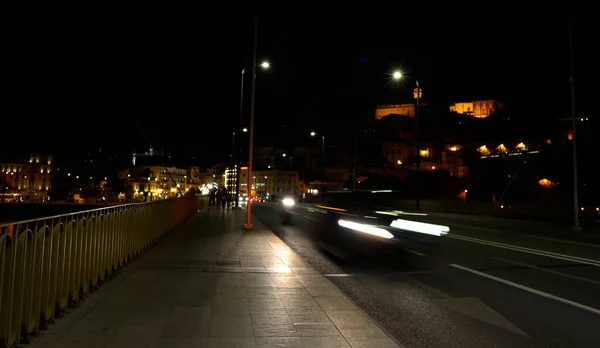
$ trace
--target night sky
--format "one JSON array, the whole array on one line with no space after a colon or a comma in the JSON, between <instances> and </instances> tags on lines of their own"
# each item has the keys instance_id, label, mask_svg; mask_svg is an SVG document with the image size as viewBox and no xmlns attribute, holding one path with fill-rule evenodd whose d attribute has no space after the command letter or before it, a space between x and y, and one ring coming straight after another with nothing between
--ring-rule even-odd
<instances>
[{"instance_id":1,"label":"night sky","mask_svg":"<svg viewBox=\"0 0 600 348\"><path fill-rule=\"evenodd\" d=\"M568 5L557 1L541 7L509 2L480 3L408 2L344 2L337 6L314 2L286 3L264 0L260 5L258 58L270 61L272 69L258 72L256 102L257 143L274 143L282 134L298 143L307 130L331 132L354 119L372 117L375 103L410 102L414 80L419 79L427 101L441 103L487 97L501 100L524 120L547 120L569 116ZM154 146L203 158L207 165L229 157L232 133L239 123L240 71L246 67L244 126L249 113L250 73L252 63L253 3L231 2L191 7L79 8L26 9L15 11L3 50L5 83L8 87L0 125L5 142L0 152L55 151L60 148L105 147L119 149L147 146L143 132ZM590 9L576 8L574 18L576 86L578 115L595 118L594 95L598 78L597 28ZM389 73L400 66L408 77L400 87L390 82Z\"/></svg>"}]
</instances>

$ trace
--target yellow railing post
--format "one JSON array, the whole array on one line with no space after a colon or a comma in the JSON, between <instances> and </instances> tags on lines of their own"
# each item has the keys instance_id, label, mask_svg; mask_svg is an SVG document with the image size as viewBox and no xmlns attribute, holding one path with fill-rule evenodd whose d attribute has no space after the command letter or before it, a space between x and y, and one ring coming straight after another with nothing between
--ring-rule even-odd
<instances>
[{"instance_id":1,"label":"yellow railing post","mask_svg":"<svg viewBox=\"0 0 600 348\"><path fill-rule=\"evenodd\" d=\"M0 224L0 347L12 347L27 341L31 335L43 329L69 306L78 302L81 295L85 296L115 271L122 267L192 215L203 206L204 201L195 196L155 202L128 204L30 220Z\"/></svg>"}]
</instances>

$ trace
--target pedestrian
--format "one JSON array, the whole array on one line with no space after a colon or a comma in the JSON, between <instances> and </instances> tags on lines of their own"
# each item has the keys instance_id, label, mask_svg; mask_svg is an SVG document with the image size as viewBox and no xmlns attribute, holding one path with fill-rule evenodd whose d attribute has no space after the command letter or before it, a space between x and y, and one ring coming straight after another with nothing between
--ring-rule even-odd
<instances>
[{"instance_id":1,"label":"pedestrian","mask_svg":"<svg viewBox=\"0 0 600 348\"><path fill-rule=\"evenodd\" d=\"M212 209L213 208L215 204L216 195L216 191L214 188L210 190L209 197L209 205Z\"/></svg>"},{"instance_id":2,"label":"pedestrian","mask_svg":"<svg viewBox=\"0 0 600 348\"><path fill-rule=\"evenodd\" d=\"M231 202L231 198L232 198L230 193L228 192L226 192L226 205L228 210L230 207Z\"/></svg>"},{"instance_id":3,"label":"pedestrian","mask_svg":"<svg viewBox=\"0 0 600 348\"><path fill-rule=\"evenodd\" d=\"M218 210L219 208L221 203L222 195L222 191L220 190L219 189L216 193L216 206Z\"/></svg>"},{"instance_id":4,"label":"pedestrian","mask_svg":"<svg viewBox=\"0 0 600 348\"><path fill-rule=\"evenodd\" d=\"M227 200L227 192L226 188L223 188L221 192L221 208L224 209L226 208Z\"/></svg>"}]
</instances>

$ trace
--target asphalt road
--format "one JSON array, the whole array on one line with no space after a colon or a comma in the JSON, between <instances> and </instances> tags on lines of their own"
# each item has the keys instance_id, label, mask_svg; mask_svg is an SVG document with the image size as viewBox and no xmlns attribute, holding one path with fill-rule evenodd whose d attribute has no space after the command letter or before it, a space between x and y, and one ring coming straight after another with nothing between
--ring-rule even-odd
<instances>
[{"instance_id":1,"label":"asphalt road","mask_svg":"<svg viewBox=\"0 0 600 348\"><path fill-rule=\"evenodd\" d=\"M452 232L435 243L412 242L405 248L390 256L374 255L370 256L325 252L308 238L308 232L314 228L315 220L309 211L299 209L289 225L283 225L277 212L280 208L278 204L263 203L253 205L253 214L270 228L313 267L327 277L384 329L406 347L600 347L600 245L541 236L538 230L532 235L465 225L455 226L448 222Z\"/></svg>"}]
</instances>

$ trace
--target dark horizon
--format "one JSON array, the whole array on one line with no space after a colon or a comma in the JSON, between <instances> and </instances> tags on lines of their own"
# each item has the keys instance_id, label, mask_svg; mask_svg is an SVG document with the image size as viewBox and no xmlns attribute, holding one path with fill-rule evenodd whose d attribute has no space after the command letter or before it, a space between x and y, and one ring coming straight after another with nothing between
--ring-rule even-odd
<instances>
[{"instance_id":1,"label":"dark horizon","mask_svg":"<svg viewBox=\"0 0 600 348\"><path fill-rule=\"evenodd\" d=\"M372 117L376 104L410 102L415 78L420 81L426 101L440 105L481 98L500 100L524 122L550 121L570 116L567 7L546 8L543 14L519 7L519 13L508 7L466 8L438 5L435 17L427 5L374 3L340 12L338 8L304 6L285 9L273 2L264 1L260 8L258 57L272 63L269 71L258 71L256 102L256 136L265 140L283 126L328 129L348 119ZM239 124L240 70L246 68L244 115L249 115L252 48L252 5L246 5L235 9L204 9L215 17L210 24L182 9L145 13L123 18L81 16L76 20L45 16L28 18L12 37L9 109L2 126L12 130L6 137L11 149L27 151L22 138L33 138L27 150L77 146L127 148L148 145L139 126L155 146L201 154L209 147L211 161L226 160L231 147L230 135ZM576 104L578 117L590 117L594 110L592 95L597 57L590 44L591 22L583 9L576 9L574 19ZM401 67L407 77L401 85L391 83L389 73ZM393 13L414 15L396 17Z\"/></svg>"}]
</instances>

